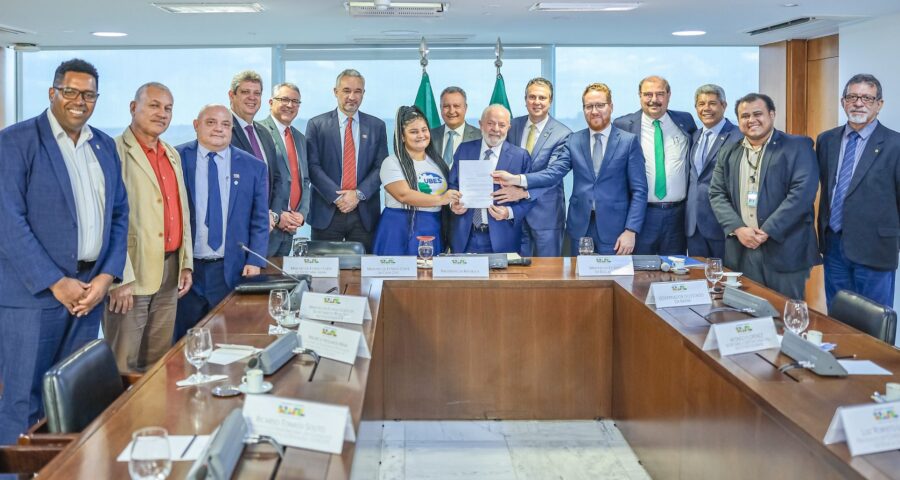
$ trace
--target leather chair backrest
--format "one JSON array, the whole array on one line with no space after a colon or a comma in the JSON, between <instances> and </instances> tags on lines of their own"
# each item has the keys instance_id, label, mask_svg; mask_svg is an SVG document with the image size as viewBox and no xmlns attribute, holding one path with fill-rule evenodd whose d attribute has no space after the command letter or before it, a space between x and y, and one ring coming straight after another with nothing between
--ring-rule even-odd
<instances>
[{"instance_id":1,"label":"leather chair backrest","mask_svg":"<svg viewBox=\"0 0 900 480\"><path fill-rule=\"evenodd\" d=\"M351 241L342 242L336 241L313 240L308 242L308 254L321 256L326 255L365 255L365 250L363 244L359 242Z\"/></svg>"},{"instance_id":2,"label":"leather chair backrest","mask_svg":"<svg viewBox=\"0 0 900 480\"><path fill-rule=\"evenodd\" d=\"M48 426L51 433L78 433L91 422L119 396L124 392L123 384L112 352L106 342L98 339L91 342L58 363L45 373L43 380L43 397Z\"/></svg>"},{"instance_id":3,"label":"leather chair backrest","mask_svg":"<svg viewBox=\"0 0 900 480\"><path fill-rule=\"evenodd\" d=\"M840 290L832 301L829 311L829 315L838 320L861 331L892 345L894 344L897 325L897 315L894 310L886 306L876 303L861 295L845 290Z\"/></svg>"}]
</instances>

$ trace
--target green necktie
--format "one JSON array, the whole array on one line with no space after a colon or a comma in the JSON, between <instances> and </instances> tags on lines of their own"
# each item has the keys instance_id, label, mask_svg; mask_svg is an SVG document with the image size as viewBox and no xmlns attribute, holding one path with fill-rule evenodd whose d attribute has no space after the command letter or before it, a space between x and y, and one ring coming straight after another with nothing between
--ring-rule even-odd
<instances>
[{"instance_id":1,"label":"green necktie","mask_svg":"<svg viewBox=\"0 0 900 480\"><path fill-rule=\"evenodd\" d=\"M666 185L666 181L665 158L663 134L659 120L653 120L654 132L655 171L655 194L657 198L661 200L665 197L667 192Z\"/></svg>"}]
</instances>

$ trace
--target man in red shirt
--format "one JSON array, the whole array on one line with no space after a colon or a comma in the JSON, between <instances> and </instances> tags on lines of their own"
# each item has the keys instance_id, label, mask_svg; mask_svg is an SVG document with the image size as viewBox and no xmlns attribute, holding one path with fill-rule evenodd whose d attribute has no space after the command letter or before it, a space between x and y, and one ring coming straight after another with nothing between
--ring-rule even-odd
<instances>
[{"instance_id":1,"label":"man in red shirt","mask_svg":"<svg viewBox=\"0 0 900 480\"><path fill-rule=\"evenodd\" d=\"M193 256L187 197L180 158L176 150L158 137L168 128L172 117L173 97L169 89L162 84L151 82L140 87L130 105L132 124L115 140L122 165L122 173L130 205L127 259L122 283L111 289L103 321L104 336L114 351L120 371L143 371L153 365L171 346L178 299L190 289L192 281Z\"/></svg>"}]
</instances>

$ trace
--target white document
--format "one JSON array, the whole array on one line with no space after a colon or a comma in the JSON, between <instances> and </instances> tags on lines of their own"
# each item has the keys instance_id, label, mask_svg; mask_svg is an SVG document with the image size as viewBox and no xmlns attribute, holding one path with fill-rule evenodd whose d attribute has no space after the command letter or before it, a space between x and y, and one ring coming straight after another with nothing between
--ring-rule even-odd
<instances>
[{"instance_id":1,"label":"white document","mask_svg":"<svg viewBox=\"0 0 900 480\"><path fill-rule=\"evenodd\" d=\"M283 257L283 264L282 268L289 274L307 274L316 277L326 277L335 278L339 276L340 271L338 257Z\"/></svg>"},{"instance_id":2,"label":"white document","mask_svg":"<svg viewBox=\"0 0 900 480\"><path fill-rule=\"evenodd\" d=\"M651 283L647 299L645 304L655 304L657 308L662 308L711 304L711 300L705 280L691 280L693 281L673 282L657 282Z\"/></svg>"},{"instance_id":3,"label":"white document","mask_svg":"<svg viewBox=\"0 0 900 480\"><path fill-rule=\"evenodd\" d=\"M210 439L210 435L171 435L167 437L169 441L170 459L173 461L193 461L197 460L205 448ZM130 458L132 443L130 442L117 458L117 462L129 462Z\"/></svg>"},{"instance_id":4,"label":"white document","mask_svg":"<svg viewBox=\"0 0 900 480\"><path fill-rule=\"evenodd\" d=\"M838 360L838 361L850 375L892 375L892 373L869 360Z\"/></svg>"},{"instance_id":5,"label":"white document","mask_svg":"<svg viewBox=\"0 0 900 480\"><path fill-rule=\"evenodd\" d=\"M619 256L615 255L578 255L576 263L577 274L579 277L598 276L634 275L632 256L628 255Z\"/></svg>"},{"instance_id":6,"label":"white document","mask_svg":"<svg viewBox=\"0 0 900 480\"><path fill-rule=\"evenodd\" d=\"M248 424L251 434L270 436L283 445L341 455L344 441L356 442L349 407L342 405L333 405L302 400L264 395L247 395L244 400L243 414Z\"/></svg>"},{"instance_id":7,"label":"white document","mask_svg":"<svg viewBox=\"0 0 900 480\"><path fill-rule=\"evenodd\" d=\"M301 318L357 324L362 324L365 317L365 312L368 308L368 302L366 297L345 295L335 295L311 292L306 292L303 296L300 308L300 314ZM368 317L371 318L371 312Z\"/></svg>"},{"instance_id":8,"label":"white document","mask_svg":"<svg viewBox=\"0 0 900 480\"><path fill-rule=\"evenodd\" d=\"M418 274L417 263L417 258L414 256L363 256L361 259L361 275L365 277L411 277L416 278Z\"/></svg>"},{"instance_id":9,"label":"white document","mask_svg":"<svg viewBox=\"0 0 900 480\"><path fill-rule=\"evenodd\" d=\"M706 351L718 349L722 357L735 354L751 352L773 348L780 348L780 343L772 317L764 317L716 324L712 325L702 348Z\"/></svg>"},{"instance_id":10,"label":"white document","mask_svg":"<svg viewBox=\"0 0 900 480\"><path fill-rule=\"evenodd\" d=\"M492 196L494 183L491 174L494 170L493 166L493 162L478 160L458 160L459 170L459 182L462 205L469 209L474 208L488 208L493 204L493 200Z\"/></svg>"},{"instance_id":11,"label":"white document","mask_svg":"<svg viewBox=\"0 0 900 480\"><path fill-rule=\"evenodd\" d=\"M235 345L229 345L227 346L221 345L216 349L214 350L208 359L208 363L220 365L227 365L241 360L261 350L251 346Z\"/></svg>"},{"instance_id":12,"label":"white document","mask_svg":"<svg viewBox=\"0 0 900 480\"><path fill-rule=\"evenodd\" d=\"M300 338L300 344L302 348L312 350L322 357L329 358L343 363L354 364L357 357L371 358L370 352L361 331L339 327L314 321L301 320L298 329L298 334Z\"/></svg>"},{"instance_id":13,"label":"white document","mask_svg":"<svg viewBox=\"0 0 900 480\"><path fill-rule=\"evenodd\" d=\"M437 256L433 257L433 263L432 278L489 278L489 257L485 255L465 256Z\"/></svg>"},{"instance_id":14,"label":"white document","mask_svg":"<svg viewBox=\"0 0 900 480\"><path fill-rule=\"evenodd\" d=\"M838 407L827 430L823 441L826 445L846 441L851 455L855 456L900 449L900 402L873 404L845 407Z\"/></svg>"}]
</instances>

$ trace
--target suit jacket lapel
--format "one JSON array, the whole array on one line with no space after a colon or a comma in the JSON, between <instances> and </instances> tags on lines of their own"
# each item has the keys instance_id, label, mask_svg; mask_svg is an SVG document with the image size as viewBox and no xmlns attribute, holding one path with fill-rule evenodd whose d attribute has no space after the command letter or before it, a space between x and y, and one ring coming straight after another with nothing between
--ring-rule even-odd
<instances>
[{"instance_id":1,"label":"suit jacket lapel","mask_svg":"<svg viewBox=\"0 0 900 480\"><path fill-rule=\"evenodd\" d=\"M47 117L50 113L47 110L38 120L41 142L50 159L50 163L57 178L66 201L66 204L73 219L77 219L77 214L75 208L74 195L70 177L69 177L65 162L56 139L53 134Z\"/></svg>"},{"instance_id":2,"label":"suit jacket lapel","mask_svg":"<svg viewBox=\"0 0 900 480\"><path fill-rule=\"evenodd\" d=\"M344 135L343 126L340 121L340 117L338 116L337 109L336 109L331 112L330 128L327 129L332 132L330 136L333 147L339 159L342 158L343 151L342 148L342 136ZM338 167L337 171L338 175L337 182L339 185L341 181L341 175L342 169L340 161L337 166Z\"/></svg>"},{"instance_id":3,"label":"suit jacket lapel","mask_svg":"<svg viewBox=\"0 0 900 480\"><path fill-rule=\"evenodd\" d=\"M359 143L356 147L357 151L357 165L356 169L358 183L361 177L360 172L364 172L368 170L367 166L362 163L368 158L366 155L368 147L369 126L368 122L364 122L361 113L358 127L359 127Z\"/></svg>"},{"instance_id":4,"label":"suit jacket lapel","mask_svg":"<svg viewBox=\"0 0 900 480\"><path fill-rule=\"evenodd\" d=\"M616 154L616 149L618 148L620 141L620 136L617 130L614 128L611 129L608 141L601 164L599 174L595 174L595 181L600 178L601 178L605 170L609 168L608 166ZM591 170L594 171L593 166L591 161ZM591 158L590 155L586 158Z\"/></svg>"},{"instance_id":5,"label":"suit jacket lapel","mask_svg":"<svg viewBox=\"0 0 900 480\"><path fill-rule=\"evenodd\" d=\"M128 164L132 163L137 165L141 172L143 172L157 189L161 191L161 187L158 183L157 177L150 164L139 142L134 135L129 127L127 128L122 138L128 147L128 158L121 159L123 163ZM157 148L163 148L160 142Z\"/></svg>"},{"instance_id":6,"label":"suit jacket lapel","mask_svg":"<svg viewBox=\"0 0 900 480\"><path fill-rule=\"evenodd\" d=\"M233 212L241 182L242 178L244 172L240 169L239 164L236 159L237 154L234 147L229 147L231 150L230 175L229 182L231 182L229 190L229 197L227 215L228 223L230 223L230 218Z\"/></svg>"},{"instance_id":7,"label":"suit jacket lapel","mask_svg":"<svg viewBox=\"0 0 900 480\"><path fill-rule=\"evenodd\" d=\"M551 134L553 130L553 124L548 119L548 121L543 130L538 136L535 142L532 152L532 157L534 157L542 148Z\"/></svg>"},{"instance_id":8,"label":"suit jacket lapel","mask_svg":"<svg viewBox=\"0 0 900 480\"><path fill-rule=\"evenodd\" d=\"M598 176L593 167L590 147L592 131L588 128L578 133L581 137L582 143L581 147L582 151L582 156L587 164L587 167L591 174L594 182L596 182Z\"/></svg>"},{"instance_id":9,"label":"suit jacket lapel","mask_svg":"<svg viewBox=\"0 0 900 480\"><path fill-rule=\"evenodd\" d=\"M742 148L738 142L730 147L730 152L725 159L727 161L729 181L731 185L730 191L732 192L732 206L740 217L740 189L741 185L740 176L740 170L744 152Z\"/></svg>"},{"instance_id":10,"label":"suit jacket lapel","mask_svg":"<svg viewBox=\"0 0 900 480\"><path fill-rule=\"evenodd\" d=\"M827 156L828 166L828 189L826 193L829 199L831 200L836 180L837 169L840 153L840 149L842 138L842 130L839 130L836 135L832 135L828 140L826 146L829 153Z\"/></svg>"},{"instance_id":11,"label":"suit jacket lapel","mask_svg":"<svg viewBox=\"0 0 900 480\"><path fill-rule=\"evenodd\" d=\"M501 152L496 165L495 170L500 170L509 171L509 166L511 159L511 152L510 154L511 145L508 141L504 141L501 148ZM495 183L495 189L498 187Z\"/></svg>"},{"instance_id":12,"label":"suit jacket lapel","mask_svg":"<svg viewBox=\"0 0 900 480\"><path fill-rule=\"evenodd\" d=\"M233 137L237 142L239 144L239 148L248 152L254 152L248 138L243 130L240 125L237 118L233 114Z\"/></svg>"},{"instance_id":13,"label":"suit jacket lapel","mask_svg":"<svg viewBox=\"0 0 900 480\"><path fill-rule=\"evenodd\" d=\"M766 175L767 171L772 163L780 159L782 147L781 142L781 133L776 130L773 135L768 145L765 147L765 151L762 160L762 164L760 168L759 183L758 183L760 191L764 188ZM762 199L760 195L760 202Z\"/></svg>"},{"instance_id":14,"label":"suit jacket lapel","mask_svg":"<svg viewBox=\"0 0 900 480\"><path fill-rule=\"evenodd\" d=\"M875 130L867 142L864 150L855 168L847 194L848 195L860 184L867 171L872 165L882 149L882 145L884 140L880 124Z\"/></svg>"}]
</instances>

